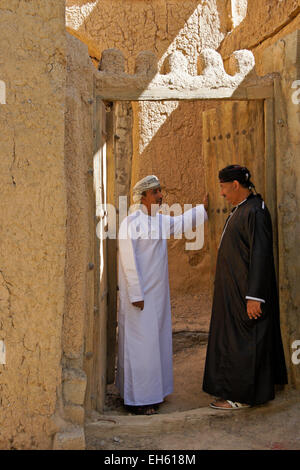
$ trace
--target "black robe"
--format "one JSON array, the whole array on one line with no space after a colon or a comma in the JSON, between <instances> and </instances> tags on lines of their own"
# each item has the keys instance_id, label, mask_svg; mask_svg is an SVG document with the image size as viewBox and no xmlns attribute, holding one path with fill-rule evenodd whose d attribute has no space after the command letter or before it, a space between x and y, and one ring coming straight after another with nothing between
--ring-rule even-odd
<instances>
[{"instance_id":1,"label":"black robe","mask_svg":"<svg viewBox=\"0 0 300 470\"><path fill-rule=\"evenodd\" d=\"M251 194L245 201L239 205L230 218L219 247L217 261L212 312L203 383L203 390L214 396L252 405L262 404L274 398L274 384L287 384L287 374L280 330L279 305L274 265L271 216L261 197ZM248 318L246 296L266 300L261 304L262 316L256 320Z\"/></svg>"}]
</instances>

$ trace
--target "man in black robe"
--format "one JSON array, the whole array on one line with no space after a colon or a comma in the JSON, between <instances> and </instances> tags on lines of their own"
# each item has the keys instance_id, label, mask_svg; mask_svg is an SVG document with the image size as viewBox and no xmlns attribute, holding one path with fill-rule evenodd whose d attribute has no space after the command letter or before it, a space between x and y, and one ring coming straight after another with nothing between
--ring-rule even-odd
<instances>
[{"instance_id":1,"label":"man in black robe","mask_svg":"<svg viewBox=\"0 0 300 470\"><path fill-rule=\"evenodd\" d=\"M221 195L234 206L225 224L222 235L218 252L212 312L203 384L203 391L220 398L209 406L219 409L239 409L243 407L262 404L275 398L274 385L287 383L287 375L280 329L279 307L273 256L272 225L270 214L261 196L252 192L254 186L250 179L251 175L247 168L236 165L230 165L219 172Z\"/></svg>"}]
</instances>

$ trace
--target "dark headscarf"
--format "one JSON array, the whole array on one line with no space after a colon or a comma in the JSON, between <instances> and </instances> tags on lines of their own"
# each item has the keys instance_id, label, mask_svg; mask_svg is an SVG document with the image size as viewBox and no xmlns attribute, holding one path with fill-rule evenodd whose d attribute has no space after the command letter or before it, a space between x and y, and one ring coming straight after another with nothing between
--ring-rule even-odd
<instances>
[{"instance_id":1,"label":"dark headscarf","mask_svg":"<svg viewBox=\"0 0 300 470\"><path fill-rule=\"evenodd\" d=\"M251 180L250 181L251 175L251 174L249 170L245 167L243 167L239 165L230 165L222 169L219 173L219 180L224 183L227 182L232 182L236 179L241 185L250 189L255 188L255 187Z\"/></svg>"}]
</instances>

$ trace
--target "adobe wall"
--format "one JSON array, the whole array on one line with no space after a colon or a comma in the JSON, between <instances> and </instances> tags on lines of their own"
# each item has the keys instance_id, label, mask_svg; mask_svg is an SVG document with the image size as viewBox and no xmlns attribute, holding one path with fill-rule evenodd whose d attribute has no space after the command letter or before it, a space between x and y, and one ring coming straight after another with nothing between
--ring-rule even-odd
<instances>
[{"instance_id":1,"label":"adobe wall","mask_svg":"<svg viewBox=\"0 0 300 470\"><path fill-rule=\"evenodd\" d=\"M6 83L6 104L0 104L0 163L1 197L0 225L1 229L0 260L0 338L6 344L6 364L0 366L0 449L50 449L59 423L54 419L57 405L57 392L61 382L61 335L64 306L64 277L66 246L66 189L64 167L64 135L65 69L65 45L64 0L59 0L2 0L0 7L0 79Z\"/></svg>"},{"instance_id":2,"label":"adobe wall","mask_svg":"<svg viewBox=\"0 0 300 470\"><path fill-rule=\"evenodd\" d=\"M218 50L221 54L225 62L233 51L241 49L248 49L252 51L255 57L257 73L264 75L264 68L262 62L264 48L265 49L286 35L300 28L300 0L294 0L276 1L272 0L261 0L258 2L248 1L246 18L225 38Z\"/></svg>"},{"instance_id":3,"label":"adobe wall","mask_svg":"<svg viewBox=\"0 0 300 470\"><path fill-rule=\"evenodd\" d=\"M86 323L90 317L94 315L93 283L94 271L88 269L89 263L94 263L94 227L95 221L93 181L93 163L94 147L93 124L94 96L93 75L95 71L87 51L87 47L74 37L67 33L67 46L66 50L67 66L65 138L65 165L67 196L66 241L66 258L65 279L66 287L62 342L63 358L62 406L64 419L71 421L75 425L82 426L84 421L84 402L87 380L85 369L85 334L88 327Z\"/></svg>"},{"instance_id":4,"label":"adobe wall","mask_svg":"<svg viewBox=\"0 0 300 470\"><path fill-rule=\"evenodd\" d=\"M150 50L156 53L160 59L160 66L169 52L176 48L182 50L191 57L192 66L196 66L196 51L205 47L214 47L218 45L226 33L232 28L230 1L226 0L213 0L209 2L202 0L153 0L104 0L97 2L82 0L66 0L66 25L70 31L88 45L90 54L99 60L100 54L104 49L113 48L121 49L125 56L128 72L132 74L137 53L143 50Z\"/></svg>"}]
</instances>

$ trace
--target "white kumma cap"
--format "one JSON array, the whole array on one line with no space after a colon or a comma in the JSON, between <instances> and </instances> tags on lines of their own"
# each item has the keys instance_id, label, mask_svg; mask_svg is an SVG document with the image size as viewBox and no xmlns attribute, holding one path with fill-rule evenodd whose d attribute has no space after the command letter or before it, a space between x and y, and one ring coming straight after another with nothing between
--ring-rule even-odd
<instances>
[{"instance_id":1,"label":"white kumma cap","mask_svg":"<svg viewBox=\"0 0 300 470\"><path fill-rule=\"evenodd\" d=\"M153 189L160 186L160 182L158 178L154 175L150 175L145 177L136 183L132 190L133 194L133 201L136 205L137 204L141 202L142 194L145 190L146 191L150 189Z\"/></svg>"}]
</instances>

